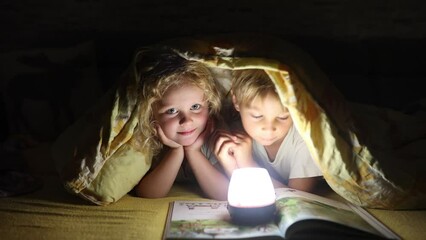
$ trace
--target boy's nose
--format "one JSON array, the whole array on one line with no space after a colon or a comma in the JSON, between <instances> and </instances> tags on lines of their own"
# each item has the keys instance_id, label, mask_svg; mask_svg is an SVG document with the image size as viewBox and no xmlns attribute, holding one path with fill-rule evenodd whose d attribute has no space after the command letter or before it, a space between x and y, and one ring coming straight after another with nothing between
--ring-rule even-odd
<instances>
[{"instance_id":1,"label":"boy's nose","mask_svg":"<svg viewBox=\"0 0 426 240\"><path fill-rule=\"evenodd\" d=\"M262 130L265 131L269 131L273 132L273 131L277 130L277 128L273 120L271 121L267 121L265 120L262 125Z\"/></svg>"},{"instance_id":2,"label":"boy's nose","mask_svg":"<svg viewBox=\"0 0 426 240\"><path fill-rule=\"evenodd\" d=\"M271 124L265 124L264 126L263 124L262 130L265 131L275 131L276 129L275 125Z\"/></svg>"}]
</instances>

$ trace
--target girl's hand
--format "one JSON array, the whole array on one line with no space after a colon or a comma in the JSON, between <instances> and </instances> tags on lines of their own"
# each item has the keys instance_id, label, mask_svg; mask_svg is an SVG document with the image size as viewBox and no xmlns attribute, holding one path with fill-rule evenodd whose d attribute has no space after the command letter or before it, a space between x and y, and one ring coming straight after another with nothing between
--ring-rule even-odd
<instances>
[{"instance_id":1,"label":"girl's hand","mask_svg":"<svg viewBox=\"0 0 426 240\"><path fill-rule=\"evenodd\" d=\"M200 151L203 144L204 144L207 137L208 136L213 132L214 126L214 122L210 120L208 120L206 124L205 128L201 134L199 135L193 144L184 147L185 151L192 151L197 150L195 151Z\"/></svg>"},{"instance_id":2,"label":"girl's hand","mask_svg":"<svg viewBox=\"0 0 426 240\"><path fill-rule=\"evenodd\" d=\"M166 136L165 135L160 125L156 124L157 135L162 143L167 146L171 148L177 148L181 147L181 145L170 139Z\"/></svg>"}]
</instances>

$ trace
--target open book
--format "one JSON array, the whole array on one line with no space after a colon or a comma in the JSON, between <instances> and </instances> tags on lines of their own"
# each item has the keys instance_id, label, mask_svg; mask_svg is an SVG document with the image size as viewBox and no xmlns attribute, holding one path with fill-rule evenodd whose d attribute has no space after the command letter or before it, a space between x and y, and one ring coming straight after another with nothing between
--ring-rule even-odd
<instances>
[{"instance_id":1,"label":"open book","mask_svg":"<svg viewBox=\"0 0 426 240\"><path fill-rule=\"evenodd\" d=\"M226 201L215 201L211 200L201 201L177 201L171 202L164 232L162 237L167 240L176 239L383 239L400 239L398 236L362 208L353 205L349 203L337 201L309 193L287 188L276 189L276 215L270 222L258 225L238 225L233 222L228 211L228 205Z\"/></svg>"}]
</instances>

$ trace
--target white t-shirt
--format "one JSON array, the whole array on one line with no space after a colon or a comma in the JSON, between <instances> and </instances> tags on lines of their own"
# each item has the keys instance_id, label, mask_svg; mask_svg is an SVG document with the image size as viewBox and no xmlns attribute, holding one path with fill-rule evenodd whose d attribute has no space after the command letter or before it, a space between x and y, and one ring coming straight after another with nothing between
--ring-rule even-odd
<instances>
[{"instance_id":1,"label":"white t-shirt","mask_svg":"<svg viewBox=\"0 0 426 240\"><path fill-rule=\"evenodd\" d=\"M274 160L270 161L264 146L253 140L252 149L253 158L259 165L266 168L274 178L278 179L286 184L288 183L288 179L297 178L301 178L321 176L323 175L318 166L313 159L308 149L306 144L296 129L293 125L289 130L280 147Z\"/></svg>"}]
</instances>

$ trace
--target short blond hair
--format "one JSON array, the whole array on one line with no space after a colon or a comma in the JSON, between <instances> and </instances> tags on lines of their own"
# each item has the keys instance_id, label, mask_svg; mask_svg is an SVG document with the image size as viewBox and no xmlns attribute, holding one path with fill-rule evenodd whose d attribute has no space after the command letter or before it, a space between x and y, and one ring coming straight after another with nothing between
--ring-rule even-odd
<instances>
[{"instance_id":1,"label":"short blond hair","mask_svg":"<svg viewBox=\"0 0 426 240\"><path fill-rule=\"evenodd\" d=\"M190 84L198 87L203 90L205 99L209 106L209 116L216 119L221 109L221 94L209 69L202 63L185 59L172 52L161 52L149 60L151 66L145 67L146 71L141 74L140 78L142 93L140 97L141 99L140 114L139 129L145 139L142 147L151 149L154 155L162 149L163 145L156 136L156 130L153 123L154 119L153 108L161 99L168 89L174 86L181 86L185 84Z\"/></svg>"},{"instance_id":2,"label":"short blond hair","mask_svg":"<svg viewBox=\"0 0 426 240\"><path fill-rule=\"evenodd\" d=\"M236 99L239 104L247 106L257 97L265 97L268 93L272 93L278 98L279 98L274 84L264 70L260 69L249 69L245 70L236 70L233 72L233 76L231 88L232 92Z\"/></svg>"}]
</instances>

